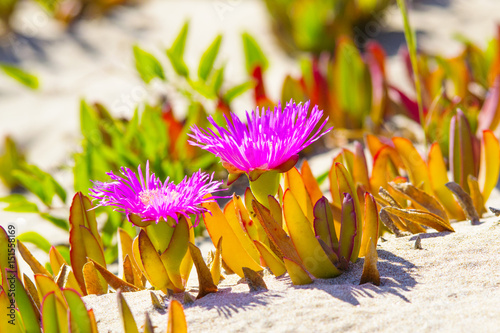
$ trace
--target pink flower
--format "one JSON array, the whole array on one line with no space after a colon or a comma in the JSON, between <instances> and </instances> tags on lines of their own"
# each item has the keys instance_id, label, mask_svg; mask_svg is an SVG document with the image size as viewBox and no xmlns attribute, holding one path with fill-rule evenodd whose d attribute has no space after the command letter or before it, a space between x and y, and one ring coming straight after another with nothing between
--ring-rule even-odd
<instances>
[{"instance_id":1,"label":"pink flower","mask_svg":"<svg viewBox=\"0 0 500 333\"><path fill-rule=\"evenodd\" d=\"M316 106L309 112L310 102L296 104L291 100L282 111L281 102L273 111L262 108L259 113L258 108L250 114L246 112L247 124L243 123L238 117L232 115L229 120L226 116L227 129L215 123L212 117L208 117L209 122L214 126L218 133L215 133L212 129L202 130L195 125L191 127L192 133L188 134L192 139L188 142L211 152L220 158L224 166L233 176L232 180L246 172L252 180L257 179L264 171L273 170L283 172L287 171L295 165L298 159L298 153L303 149L331 130L331 128L323 130L328 120L328 116L314 132L324 113Z\"/></svg>"},{"instance_id":2,"label":"pink flower","mask_svg":"<svg viewBox=\"0 0 500 333\"><path fill-rule=\"evenodd\" d=\"M219 189L222 181L213 181L213 177L201 171L194 173L190 178L186 177L177 185L168 178L163 183L149 172L149 161L146 165L146 175L144 179L140 165L138 169L139 178L131 169L121 167L122 176L116 175L112 172L107 173L113 182L105 182L93 181L94 186L90 190L90 195L99 202L97 206L111 206L116 210L126 213L130 222L135 215L144 221L153 221L157 222L162 218L167 221L168 216L177 221L180 214L188 219L191 214L196 215L196 222L198 222L198 215L207 211L200 204L212 200L216 197L206 198L204 197Z\"/></svg>"}]
</instances>

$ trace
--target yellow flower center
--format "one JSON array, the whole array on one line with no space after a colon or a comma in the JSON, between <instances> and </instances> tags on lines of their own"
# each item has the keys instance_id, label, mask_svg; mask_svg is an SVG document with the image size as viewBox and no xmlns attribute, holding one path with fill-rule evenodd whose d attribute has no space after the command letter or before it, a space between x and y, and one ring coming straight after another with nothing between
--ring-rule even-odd
<instances>
[{"instance_id":1,"label":"yellow flower center","mask_svg":"<svg viewBox=\"0 0 500 333\"><path fill-rule=\"evenodd\" d=\"M144 190L139 194L139 198L144 205L149 206L160 194L161 196L160 190L156 189L152 190Z\"/></svg>"}]
</instances>

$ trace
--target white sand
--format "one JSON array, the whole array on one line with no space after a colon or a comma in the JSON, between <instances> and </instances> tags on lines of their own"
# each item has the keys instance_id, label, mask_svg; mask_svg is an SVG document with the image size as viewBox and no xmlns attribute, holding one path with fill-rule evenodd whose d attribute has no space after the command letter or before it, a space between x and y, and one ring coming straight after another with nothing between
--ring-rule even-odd
<instances>
[{"instance_id":1,"label":"white sand","mask_svg":"<svg viewBox=\"0 0 500 333\"><path fill-rule=\"evenodd\" d=\"M379 287L369 284L358 286L363 263L362 258L346 273L335 279L323 280L316 279L313 284L302 286L293 286L287 276L278 278L269 275L265 278L269 291L250 294L247 284L237 283L238 277L232 276L217 294L212 294L186 307L185 311L190 332L312 332L354 331L364 332L497 332L500 325L500 230L499 218L491 218L479 226L471 226L466 222L454 223L455 233L431 233L421 236L422 251L413 248L415 236L396 238L389 236L385 242L379 242L378 253L380 258L378 265L382 283ZM116 294L101 296L88 296L84 298L86 304L94 309L100 330L104 332L123 332L116 305ZM154 324L162 331L166 326L167 314L153 309L148 291L124 294L139 325L143 324L145 311L149 312Z\"/></svg>"}]
</instances>

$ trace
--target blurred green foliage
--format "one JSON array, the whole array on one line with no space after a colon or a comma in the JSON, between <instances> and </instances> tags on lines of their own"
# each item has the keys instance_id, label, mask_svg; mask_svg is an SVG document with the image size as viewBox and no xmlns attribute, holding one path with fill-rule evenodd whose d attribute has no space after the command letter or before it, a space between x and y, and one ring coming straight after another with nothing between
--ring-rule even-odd
<instances>
[{"instance_id":1,"label":"blurred green foliage","mask_svg":"<svg viewBox=\"0 0 500 333\"><path fill-rule=\"evenodd\" d=\"M287 50L291 52L300 51L305 51L318 54L324 51L333 52L339 38L343 36L354 38L356 33L363 33L363 39L365 30L373 29L369 27L365 28L368 23L382 24L381 13L391 4L395 2L392 0L265 0L272 22L272 27L279 43Z\"/></svg>"}]
</instances>

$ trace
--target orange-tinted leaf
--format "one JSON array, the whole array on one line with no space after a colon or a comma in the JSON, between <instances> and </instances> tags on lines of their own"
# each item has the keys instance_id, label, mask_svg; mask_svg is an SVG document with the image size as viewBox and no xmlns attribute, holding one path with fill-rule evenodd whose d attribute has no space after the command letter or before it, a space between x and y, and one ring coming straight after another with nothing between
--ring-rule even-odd
<instances>
[{"instance_id":1,"label":"orange-tinted leaf","mask_svg":"<svg viewBox=\"0 0 500 333\"><path fill-rule=\"evenodd\" d=\"M315 277L322 278L330 278L342 274L333 264L323 250L317 239L316 239L309 222L302 210L292 191L289 189L285 191L283 202L283 207L284 215L290 237L301 259L308 271L312 273Z\"/></svg>"},{"instance_id":2,"label":"orange-tinted leaf","mask_svg":"<svg viewBox=\"0 0 500 333\"><path fill-rule=\"evenodd\" d=\"M469 192L468 184L467 181L468 175L476 176L472 137L469 122L461 110L457 110L456 116L452 116L450 128L450 150L449 154L450 166L450 170L453 176L453 180L457 183L467 192Z\"/></svg>"},{"instance_id":3,"label":"orange-tinted leaf","mask_svg":"<svg viewBox=\"0 0 500 333\"><path fill-rule=\"evenodd\" d=\"M364 152L363 147L357 140L354 144L355 145L353 165L353 169L352 173L354 181L356 186L359 184L363 185L367 191L370 191L369 175L366 160Z\"/></svg>"},{"instance_id":4,"label":"orange-tinted leaf","mask_svg":"<svg viewBox=\"0 0 500 333\"><path fill-rule=\"evenodd\" d=\"M194 244L190 243L188 245L189 250L198 274L199 290L197 297L199 299L205 296L210 293L214 293L218 291L218 287L214 284L211 273L209 269L204 261L200 250Z\"/></svg>"},{"instance_id":5,"label":"orange-tinted leaf","mask_svg":"<svg viewBox=\"0 0 500 333\"><path fill-rule=\"evenodd\" d=\"M484 203L486 203L492 191L497 184L500 172L500 145L498 140L492 131L484 130L481 142L480 167L478 179Z\"/></svg>"},{"instance_id":6,"label":"orange-tinted leaf","mask_svg":"<svg viewBox=\"0 0 500 333\"><path fill-rule=\"evenodd\" d=\"M399 137L395 137L391 140L393 141L397 151L401 157L406 168L410 179L410 182L418 186L423 183L423 190L429 194L433 194L428 171L427 167L424 161L419 153L413 145L410 140L403 138Z\"/></svg>"},{"instance_id":7,"label":"orange-tinted leaf","mask_svg":"<svg viewBox=\"0 0 500 333\"><path fill-rule=\"evenodd\" d=\"M123 325L124 331L126 333L139 333L136 322L130 309L120 290L117 292L118 306Z\"/></svg>"},{"instance_id":8,"label":"orange-tinted leaf","mask_svg":"<svg viewBox=\"0 0 500 333\"><path fill-rule=\"evenodd\" d=\"M418 224L424 225L433 228L439 232L448 231L454 231L450 224L445 221L440 217L432 213L413 209L401 209L394 207L384 207L383 209L391 214Z\"/></svg>"},{"instance_id":9,"label":"orange-tinted leaf","mask_svg":"<svg viewBox=\"0 0 500 333\"><path fill-rule=\"evenodd\" d=\"M241 267L248 267L254 270L258 271L262 269L260 266L247 251L238 238L216 202L206 202L201 205L208 210L208 213L203 214L205 225L213 243L216 244L222 236L224 240L222 244L222 256L224 261L230 268L233 271L241 277L245 276L244 275ZM246 239L250 242L250 239ZM252 242L251 246L254 246Z\"/></svg>"},{"instance_id":10,"label":"orange-tinted leaf","mask_svg":"<svg viewBox=\"0 0 500 333\"><path fill-rule=\"evenodd\" d=\"M370 241L374 243L376 248L379 232L379 216L376 202L374 198L370 193L366 192L365 195L364 217L363 226L363 233L360 252L360 257L366 256L368 247Z\"/></svg>"},{"instance_id":11,"label":"orange-tinted leaf","mask_svg":"<svg viewBox=\"0 0 500 333\"><path fill-rule=\"evenodd\" d=\"M303 269L301 265L294 261L285 257L284 258L284 264L293 284L296 285L301 285L310 284L313 282L308 273Z\"/></svg>"},{"instance_id":12,"label":"orange-tinted leaf","mask_svg":"<svg viewBox=\"0 0 500 333\"><path fill-rule=\"evenodd\" d=\"M439 144L436 142L431 145L428 156L428 164L429 176L431 181L431 185L434 192L439 201L443 205L450 217L461 220L465 217L462 210L455 200L452 194L448 189L445 184L449 181L446 167L442 153Z\"/></svg>"},{"instance_id":13,"label":"orange-tinted leaf","mask_svg":"<svg viewBox=\"0 0 500 333\"><path fill-rule=\"evenodd\" d=\"M85 289L87 294L91 294L100 295L107 293L107 284L105 290L100 280L103 279L102 275L97 271L93 262L89 261L84 265L83 269L83 273L85 284Z\"/></svg>"},{"instance_id":14,"label":"orange-tinted leaf","mask_svg":"<svg viewBox=\"0 0 500 333\"><path fill-rule=\"evenodd\" d=\"M380 275L377 268L378 255L377 253L376 246L370 238L367 247L364 252L366 252L365 260L364 262L362 275L361 277L360 284L371 283L379 287L381 281L380 280Z\"/></svg>"},{"instance_id":15,"label":"orange-tinted leaf","mask_svg":"<svg viewBox=\"0 0 500 333\"><path fill-rule=\"evenodd\" d=\"M301 167L301 173L304 184L311 199L313 205L313 207L316 203L323 195L315 178L310 168L309 163L305 160L304 160Z\"/></svg>"},{"instance_id":16,"label":"orange-tinted leaf","mask_svg":"<svg viewBox=\"0 0 500 333\"><path fill-rule=\"evenodd\" d=\"M314 222L313 206L309 194L306 189L303 179L298 170L294 167L288 171L285 175L285 193L289 189L293 194L297 201L302 211L307 218L311 226Z\"/></svg>"},{"instance_id":17,"label":"orange-tinted leaf","mask_svg":"<svg viewBox=\"0 0 500 333\"><path fill-rule=\"evenodd\" d=\"M172 299L170 302L168 312L168 320L166 333L187 333L187 324L183 308L180 302Z\"/></svg>"},{"instance_id":18,"label":"orange-tinted leaf","mask_svg":"<svg viewBox=\"0 0 500 333\"><path fill-rule=\"evenodd\" d=\"M262 242L255 240L254 242L256 247L259 251L267 266L275 276L281 276L286 272L286 268L282 260L278 258L278 256Z\"/></svg>"},{"instance_id":19,"label":"orange-tinted leaf","mask_svg":"<svg viewBox=\"0 0 500 333\"><path fill-rule=\"evenodd\" d=\"M154 247L147 234L144 230L141 230L138 237L138 247L140 260L144 269L143 273L151 284L153 286L157 289L165 292L166 294L167 289L175 289L173 285L169 279L168 274L160 257L157 251Z\"/></svg>"},{"instance_id":20,"label":"orange-tinted leaf","mask_svg":"<svg viewBox=\"0 0 500 333\"><path fill-rule=\"evenodd\" d=\"M297 264L302 266L302 262L290 238L279 224L275 221L271 215L269 210L255 200L252 203L253 208L256 213L257 218L265 230L268 237L279 250L283 256L288 258Z\"/></svg>"},{"instance_id":21,"label":"orange-tinted leaf","mask_svg":"<svg viewBox=\"0 0 500 333\"><path fill-rule=\"evenodd\" d=\"M25 262L29 265L32 270L34 274L43 274L49 277L52 277L52 274L41 264L39 262L31 253L27 248L22 242L18 240L17 242L17 246L18 250Z\"/></svg>"},{"instance_id":22,"label":"orange-tinted leaf","mask_svg":"<svg viewBox=\"0 0 500 333\"><path fill-rule=\"evenodd\" d=\"M117 290L119 289L125 292L139 291L140 289L133 285L119 278L95 261L91 259L90 260L96 269L103 277L106 281L113 289Z\"/></svg>"}]
</instances>

